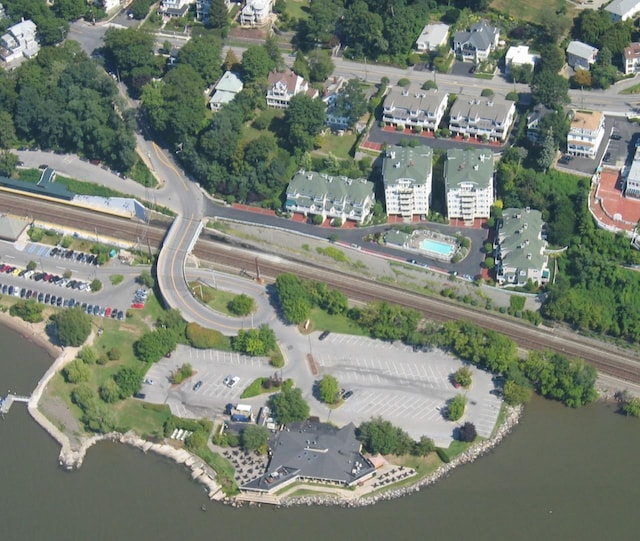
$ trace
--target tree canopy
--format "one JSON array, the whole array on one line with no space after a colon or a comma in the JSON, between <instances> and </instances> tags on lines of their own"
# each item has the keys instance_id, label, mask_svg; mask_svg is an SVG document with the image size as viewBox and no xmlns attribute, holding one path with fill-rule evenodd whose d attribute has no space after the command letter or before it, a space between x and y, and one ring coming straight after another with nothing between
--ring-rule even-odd
<instances>
[{"instance_id":1,"label":"tree canopy","mask_svg":"<svg viewBox=\"0 0 640 541\"><path fill-rule=\"evenodd\" d=\"M321 401L328 404L335 404L338 400L339 387L337 379L333 376L329 374L325 374L318 383L318 393Z\"/></svg>"},{"instance_id":2,"label":"tree canopy","mask_svg":"<svg viewBox=\"0 0 640 541\"><path fill-rule=\"evenodd\" d=\"M302 396L302 391L298 388L288 388L284 386L281 392L273 395L269 398L269 405L279 423L286 424L298 421L306 420L309 416L310 410L309 406Z\"/></svg>"},{"instance_id":3,"label":"tree canopy","mask_svg":"<svg viewBox=\"0 0 640 541\"><path fill-rule=\"evenodd\" d=\"M89 315L84 312L79 308L73 308L58 312L51 317L53 331L59 342L64 346L69 346L76 347L82 345L88 337L91 331L91 319Z\"/></svg>"}]
</instances>

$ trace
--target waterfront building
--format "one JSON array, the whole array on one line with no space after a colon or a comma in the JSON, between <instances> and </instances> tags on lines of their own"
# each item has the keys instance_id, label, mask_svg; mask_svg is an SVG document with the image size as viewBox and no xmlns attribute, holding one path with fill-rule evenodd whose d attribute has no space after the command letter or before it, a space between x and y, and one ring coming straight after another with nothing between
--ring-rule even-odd
<instances>
[{"instance_id":1,"label":"waterfront building","mask_svg":"<svg viewBox=\"0 0 640 541\"><path fill-rule=\"evenodd\" d=\"M494 201L493 177L494 173L493 154L490 150L470 149L448 149L444 169L448 219L463 219L467 224L471 224L477 218L488 218Z\"/></svg>"}]
</instances>

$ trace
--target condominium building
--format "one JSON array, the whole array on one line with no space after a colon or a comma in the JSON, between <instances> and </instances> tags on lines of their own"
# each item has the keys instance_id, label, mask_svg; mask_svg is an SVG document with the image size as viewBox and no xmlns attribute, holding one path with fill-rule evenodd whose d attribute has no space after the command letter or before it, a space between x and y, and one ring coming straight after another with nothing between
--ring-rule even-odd
<instances>
[{"instance_id":1,"label":"condominium building","mask_svg":"<svg viewBox=\"0 0 640 541\"><path fill-rule=\"evenodd\" d=\"M534 283L542 284L549 281L548 257L545 253L547 243L541 212L528 207L524 209L508 208L503 210L503 218L499 221L495 244L496 268L496 277L499 284L512 284L523 286L530 280Z\"/></svg>"},{"instance_id":2,"label":"condominium building","mask_svg":"<svg viewBox=\"0 0 640 541\"><path fill-rule=\"evenodd\" d=\"M432 188L432 149L426 146L410 147L392 146L387 149L383 159L383 180L387 215L400 215L404 219L410 221L414 215L427 215L430 207Z\"/></svg>"},{"instance_id":3,"label":"condominium building","mask_svg":"<svg viewBox=\"0 0 640 541\"><path fill-rule=\"evenodd\" d=\"M570 155L590 158L595 159L600 145L604 137L605 131L605 117L603 112L597 111L575 111L571 123L570 129L567 135L567 151Z\"/></svg>"},{"instance_id":4,"label":"condominium building","mask_svg":"<svg viewBox=\"0 0 640 541\"><path fill-rule=\"evenodd\" d=\"M406 88L398 87L393 88L385 98L383 110L383 121L389 126L400 126L404 128L417 128L434 131L438 128L446 109L449 94L435 89L429 90L423 90L417 86L412 85Z\"/></svg>"},{"instance_id":5,"label":"condominium building","mask_svg":"<svg viewBox=\"0 0 640 541\"><path fill-rule=\"evenodd\" d=\"M467 223L472 223L475 218L488 218L494 199L493 177L494 173L493 153L487 150L467 149L448 149L444 168L445 188L447 203L447 212L450 219L462 219Z\"/></svg>"},{"instance_id":6,"label":"condominium building","mask_svg":"<svg viewBox=\"0 0 640 541\"><path fill-rule=\"evenodd\" d=\"M324 220L328 218L337 218L343 221L350 220L361 223L367 219L375 203L374 184L364 178L354 179L342 176L332 176L315 172L300 170L291 180L286 191L285 209L290 212L301 213L306 216L313 215L320 215Z\"/></svg>"},{"instance_id":7,"label":"condominium building","mask_svg":"<svg viewBox=\"0 0 640 541\"><path fill-rule=\"evenodd\" d=\"M460 135L473 136L477 138L485 137L490 140L496 140L505 141L514 120L515 112L515 102L497 96L483 97L473 97L460 95L451 107L449 129L454 133Z\"/></svg>"}]
</instances>

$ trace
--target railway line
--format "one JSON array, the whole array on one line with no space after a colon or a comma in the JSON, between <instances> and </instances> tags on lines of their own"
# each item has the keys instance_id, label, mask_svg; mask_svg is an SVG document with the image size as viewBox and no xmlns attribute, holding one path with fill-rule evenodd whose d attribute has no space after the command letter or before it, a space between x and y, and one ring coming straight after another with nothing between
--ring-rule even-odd
<instances>
[{"instance_id":1,"label":"railway line","mask_svg":"<svg viewBox=\"0 0 640 541\"><path fill-rule=\"evenodd\" d=\"M260 268L263 275L273 279L282 272L293 272L302 277L324 281L331 287L339 289L352 300L365 303L374 300L384 301L419 310L426 318L436 321L444 321L452 319L466 319L482 327L500 332L517 342L521 348L531 350L549 349L571 357L581 357L605 374L634 383L640 383L640 358L636 354L568 332L545 330L520 322L501 317L493 313L447 302L439 297L425 297L399 288L310 264L263 254L260 258ZM97 229L102 235L116 236L134 242L142 240L154 249L160 248L168 226L166 222L152 222L148 224L74 207L72 212L61 212L59 204L4 192L0 200L0 212L7 212L85 230ZM216 241L208 239L203 235L195 245L194 253L198 258L237 270L253 268L256 252L242 251Z\"/></svg>"}]
</instances>

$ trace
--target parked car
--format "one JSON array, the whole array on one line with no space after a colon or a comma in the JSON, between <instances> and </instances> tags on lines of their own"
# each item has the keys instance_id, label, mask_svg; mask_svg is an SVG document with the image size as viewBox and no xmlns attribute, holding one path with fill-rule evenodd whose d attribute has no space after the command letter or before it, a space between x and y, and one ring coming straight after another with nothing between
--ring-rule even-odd
<instances>
[{"instance_id":1,"label":"parked car","mask_svg":"<svg viewBox=\"0 0 640 541\"><path fill-rule=\"evenodd\" d=\"M329 336L330 332L331 331L325 330L319 335L319 339L320 341L324 340Z\"/></svg>"},{"instance_id":2,"label":"parked car","mask_svg":"<svg viewBox=\"0 0 640 541\"><path fill-rule=\"evenodd\" d=\"M197 391L202 385L203 384L202 380L199 380L193 387L193 391Z\"/></svg>"},{"instance_id":3,"label":"parked car","mask_svg":"<svg viewBox=\"0 0 640 541\"><path fill-rule=\"evenodd\" d=\"M347 391L347 392L343 394L342 398L344 399L342 400L348 400L354 394L353 391Z\"/></svg>"}]
</instances>

